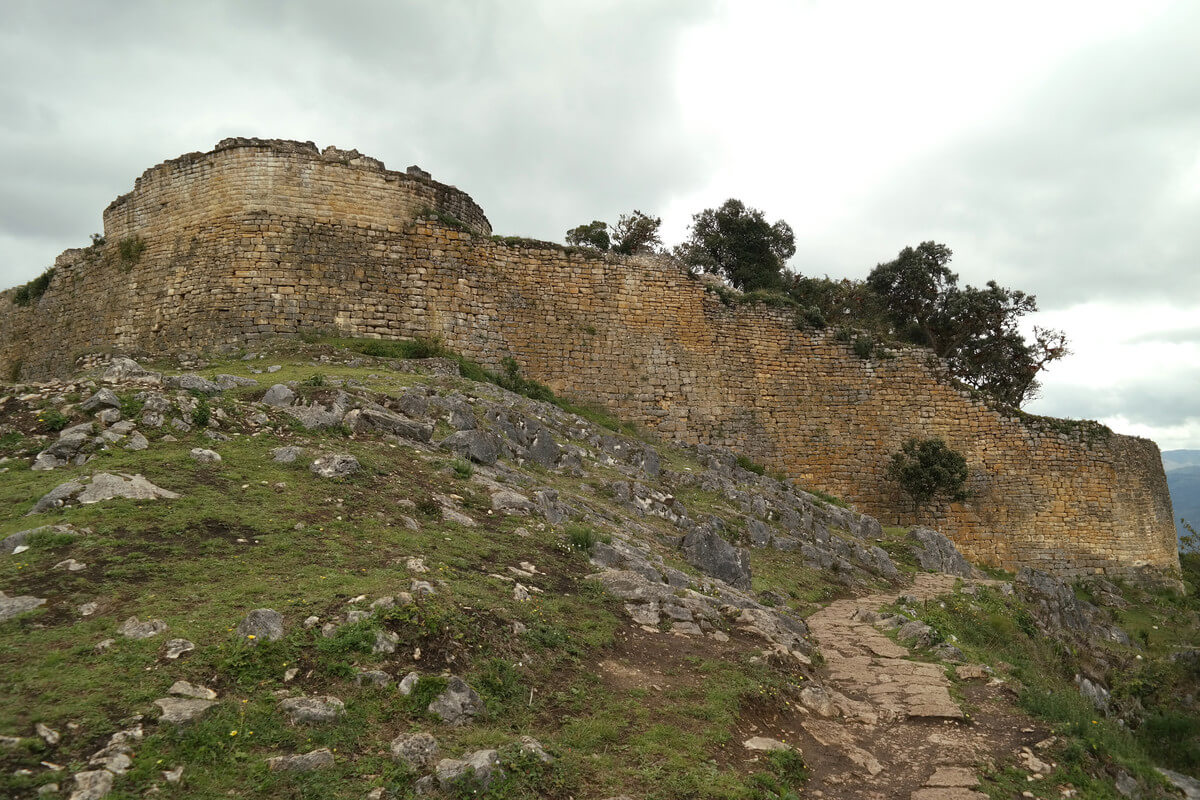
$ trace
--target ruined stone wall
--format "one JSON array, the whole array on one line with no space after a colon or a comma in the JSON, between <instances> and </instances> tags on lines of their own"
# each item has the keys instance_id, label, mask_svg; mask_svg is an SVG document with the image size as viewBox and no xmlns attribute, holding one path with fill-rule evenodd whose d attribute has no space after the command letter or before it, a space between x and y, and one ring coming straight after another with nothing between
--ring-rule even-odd
<instances>
[{"instance_id":1,"label":"ruined stone wall","mask_svg":"<svg viewBox=\"0 0 1200 800\"><path fill-rule=\"evenodd\" d=\"M234 343L328 327L359 336L437 335L455 350L493 367L512 355L529 375L581 400L597 402L679 441L725 445L894 524L924 522L945 531L974 560L1011 567L1029 564L1066 577L1097 571L1116 574L1178 569L1172 512L1157 448L1151 441L1109 434L1100 428L1017 418L996 412L951 385L925 351L904 350L891 359L862 361L830 333L797 330L789 313L760 305L726 306L678 266L667 261L588 256L553 246L492 240L483 213L458 191L382 170L376 162L319 154L313 147L236 141L211 153L187 156L152 169L105 213L105 246L65 253L47 293L30 308L17 308L0 296L0 370L32 374L70 370L75 354L100 350L161 351ZM915 512L884 475L889 457L907 438L939 436L968 457L971 499ZM138 235L147 245L135 264L123 260L115 243ZM449 217L462 220L479 232L458 228ZM426 207L444 215L416 217Z\"/></svg>"}]
</instances>

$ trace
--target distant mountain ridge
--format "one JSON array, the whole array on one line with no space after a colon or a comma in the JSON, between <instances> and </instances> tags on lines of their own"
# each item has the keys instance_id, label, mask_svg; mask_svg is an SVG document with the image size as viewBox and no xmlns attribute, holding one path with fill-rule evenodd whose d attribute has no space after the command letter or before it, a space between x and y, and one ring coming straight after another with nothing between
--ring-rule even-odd
<instances>
[{"instance_id":1,"label":"distant mountain ridge","mask_svg":"<svg viewBox=\"0 0 1200 800\"><path fill-rule=\"evenodd\" d=\"M1179 535L1183 535L1184 530L1179 518L1187 519L1193 526L1200 525L1200 450L1175 450L1162 452L1162 458L1173 506L1176 528Z\"/></svg>"}]
</instances>

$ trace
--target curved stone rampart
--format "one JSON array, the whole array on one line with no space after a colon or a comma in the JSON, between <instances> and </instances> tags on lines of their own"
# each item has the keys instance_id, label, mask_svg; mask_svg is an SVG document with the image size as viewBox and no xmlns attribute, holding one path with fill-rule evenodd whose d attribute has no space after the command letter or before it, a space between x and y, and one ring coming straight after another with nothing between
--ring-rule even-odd
<instances>
[{"instance_id":1,"label":"curved stone rampart","mask_svg":"<svg viewBox=\"0 0 1200 800\"><path fill-rule=\"evenodd\" d=\"M722 444L848 502L890 524L929 523L949 534L972 559L1008 567L1031 565L1065 577L1097 572L1120 575L1179 570L1171 508L1157 446L1147 440L1116 435L1097 425L1038 420L999 413L955 387L925 350L903 350L890 359L862 360L831 333L797 330L790 312L759 305L727 306L669 259L598 257L547 244L491 238L486 217L465 194L425 179L387 171L364 156L297 143L228 140L211 153L188 155L151 169L105 212L105 245L63 253L47 292L26 308L0 297L0 371L30 376L69 371L77 354L109 350L140 353L233 344L316 329L335 329L356 337L439 336L451 347L492 367L513 356L529 375L581 400L597 402L681 442ZM913 437L939 436L967 456L970 500L914 510L883 475L891 453ZM122 255L121 241L145 243L135 260Z\"/></svg>"}]
</instances>

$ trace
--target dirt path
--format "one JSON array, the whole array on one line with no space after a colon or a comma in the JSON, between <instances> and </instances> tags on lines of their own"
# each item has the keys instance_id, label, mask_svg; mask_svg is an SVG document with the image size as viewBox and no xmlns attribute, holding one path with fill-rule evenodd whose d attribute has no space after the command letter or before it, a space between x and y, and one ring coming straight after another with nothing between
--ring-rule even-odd
<instances>
[{"instance_id":1,"label":"dirt path","mask_svg":"<svg viewBox=\"0 0 1200 800\"><path fill-rule=\"evenodd\" d=\"M909 660L910 653L861 618L898 599L900 591L837 601L808 618L811 633L827 663L826 688L843 715L839 718L808 716L798 722L813 744L814 777L807 792L808 796L852 800L907 798L914 800L987 800L987 796L977 790L976 763L1003 759L1041 735L1022 715L975 692L986 704L985 712L971 719L951 694L951 684L942 666ZM952 591L957 579L948 575L920 574L913 586L902 591L924 601Z\"/></svg>"}]
</instances>

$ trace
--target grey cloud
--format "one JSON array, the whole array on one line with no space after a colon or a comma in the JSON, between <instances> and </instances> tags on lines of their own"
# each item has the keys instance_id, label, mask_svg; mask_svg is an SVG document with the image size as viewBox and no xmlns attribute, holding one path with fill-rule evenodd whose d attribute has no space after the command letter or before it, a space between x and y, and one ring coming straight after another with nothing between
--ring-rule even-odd
<instances>
[{"instance_id":1,"label":"grey cloud","mask_svg":"<svg viewBox=\"0 0 1200 800\"><path fill-rule=\"evenodd\" d=\"M1046 78L1022 106L986 130L972 134L899 170L861 211L866 231L857 244L842 250L862 260L844 266L858 275L906 245L932 238L949 244L956 252L954 267L972 284L992 279L1035 293L1047 309L1105 297L1200 299L1200 271L1195 259L1200 251L1200 199L1194 191L1195 142L1200 139L1200 51L1188 35L1200 27L1200 5L1179 4L1139 35L1095 45L1079 53ZM802 252L799 258L820 259L816 252Z\"/></svg>"},{"instance_id":2,"label":"grey cloud","mask_svg":"<svg viewBox=\"0 0 1200 800\"><path fill-rule=\"evenodd\" d=\"M1062 386L1056 387L1052 400L1040 401L1030 408L1035 413L1052 416L1077 417L1092 419L1122 416L1134 423L1160 428L1183 424L1189 420L1200 420L1200 366L1181 365L1178 370L1154 383L1130 383L1107 387Z\"/></svg>"},{"instance_id":3,"label":"grey cloud","mask_svg":"<svg viewBox=\"0 0 1200 800\"><path fill-rule=\"evenodd\" d=\"M705 146L682 127L674 94L672 64L679 35L711 12L711 3L592 2L567 4L538 0L498 5L457 0L419 3L362 2L332 11L327 3L295 0L287 2L183 4L129 3L100 9L93 3L8 3L0 14L0 71L11 77L0 91L0 168L7 176L0 198L0 234L60 240L37 264L14 264L15 250L0 250L0 283L11 285L38 273L63 248L85 244L104 207L149 166L187 151L208 149L225 135L296 138L358 149L400 169L415 162L473 195L501 232L557 239L574 224L640 207L653 212L704 177Z\"/></svg>"}]
</instances>

